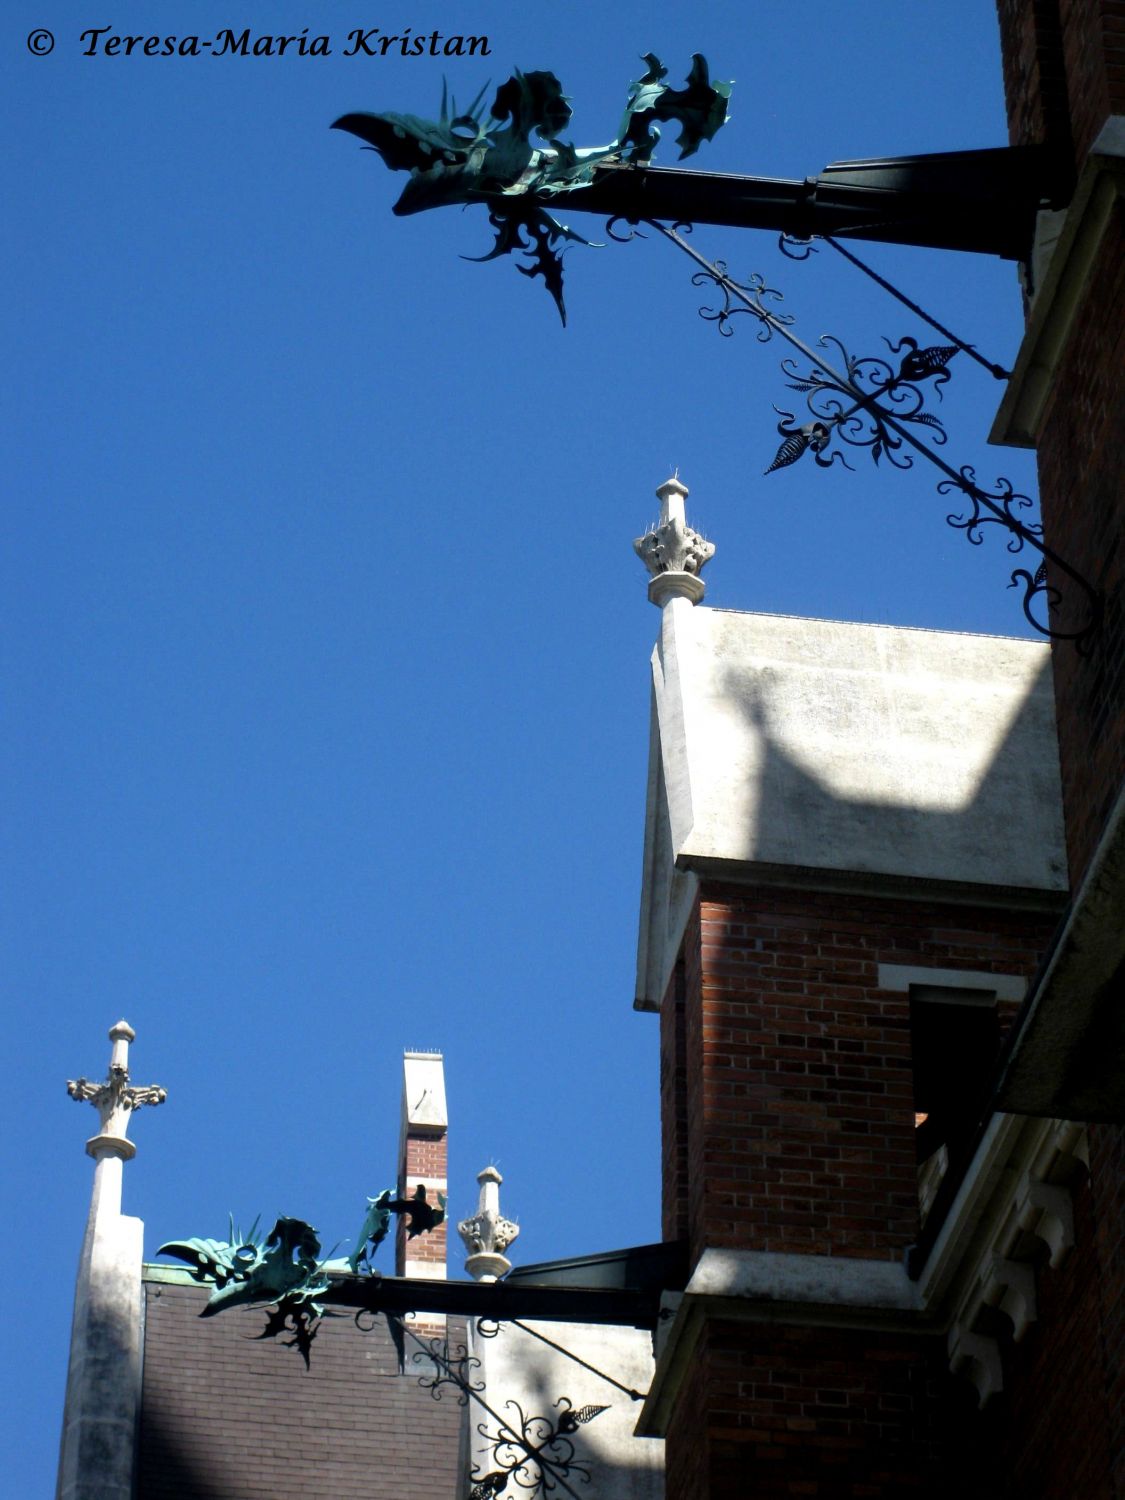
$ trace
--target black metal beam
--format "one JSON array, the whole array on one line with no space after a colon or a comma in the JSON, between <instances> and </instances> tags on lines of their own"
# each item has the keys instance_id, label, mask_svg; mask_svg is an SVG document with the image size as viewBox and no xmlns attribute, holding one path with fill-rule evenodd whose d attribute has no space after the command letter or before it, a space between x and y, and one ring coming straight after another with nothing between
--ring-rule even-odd
<instances>
[{"instance_id":1,"label":"black metal beam","mask_svg":"<svg viewBox=\"0 0 1125 1500\"><path fill-rule=\"evenodd\" d=\"M804 238L817 234L991 254L1007 259L1026 259L1030 252L1037 209L1065 203L1070 186L1043 146L1025 146L829 164L819 175L799 181L618 164L599 167L592 185L551 196L551 211L581 210L635 222L647 219L772 230Z\"/></svg>"},{"instance_id":2,"label":"black metal beam","mask_svg":"<svg viewBox=\"0 0 1125 1500\"><path fill-rule=\"evenodd\" d=\"M332 1276L330 1288L316 1299L323 1304L397 1314L416 1312L504 1321L514 1319L571 1322L655 1328L659 1317L659 1290L614 1289L500 1282L484 1283L373 1276L344 1276Z\"/></svg>"}]
</instances>

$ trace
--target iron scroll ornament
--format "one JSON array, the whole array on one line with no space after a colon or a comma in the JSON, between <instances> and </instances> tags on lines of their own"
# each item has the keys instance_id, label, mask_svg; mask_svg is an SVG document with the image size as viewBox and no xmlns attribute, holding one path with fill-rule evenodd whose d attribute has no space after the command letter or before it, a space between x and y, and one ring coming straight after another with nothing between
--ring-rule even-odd
<instances>
[{"instance_id":1,"label":"iron scroll ornament","mask_svg":"<svg viewBox=\"0 0 1125 1500\"><path fill-rule=\"evenodd\" d=\"M607 146L581 149L558 140L572 113L556 76L547 72L515 73L498 91L487 118L482 111L483 90L464 115L450 108L444 93L438 122L392 113L343 115L334 125L363 139L391 168L411 174L394 213L408 214L445 204L484 203L497 238L485 261L507 254L529 257L516 268L529 277L542 276L565 324L561 255L567 241L591 243L555 219L547 206L591 185L600 167L640 168L649 162L663 122L678 122L681 158L690 155L724 125L731 84L711 81L706 61L696 53L685 88L671 89L659 58L646 54L647 73L630 86L626 110L614 141ZM607 225L611 239L633 238L642 223L672 241L698 265L693 284L711 283L724 294L721 306L699 310L727 336L742 312L757 318L761 342L778 332L809 362L806 370L784 362L789 387L805 396L811 420L798 423L796 414L778 408L782 441L766 474L795 463L809 451L820 468L847 461L843 448L866 448L874 461L909 469L917 452L942 472L939 494L959 493L968 507L946 520L978 546L986 525L999 524L1008 534L1008 551L1017 555L1030 545L1043 559L1034 570L1014 568L1009 587L1022 587L1022 609L1030 627L1048 639L1073 641L1080 653L1088 652L1101 624L1103 601L1091 584L1042 540L1042 527L1019 517L1032 503L1002 477L991 490L979 485L972 465L953 466L933 450L947 441L943 424L926 406L922 383L931 379L939 395L955 353L964 352L1002 380L1009 372L989 362L830 238L831 245L953 341L923 349L908 337L888 346L892 354L907 350L896 369L876 356L853 358L836 338L820 339L818 349L834 345L844 359L843 373L788 330L795 319L766 305L781 296L758 276L740 284L721 261L710 262L682 238L689 224L618 214ZM783 233L782 247L797 259L808 255L807 242ZM1083 611L1077 622L1066 593L1076 591ZM624 236L614 229L620 222L631 226Z\"/></svg>"},{"instance_id":2,"label":"iron scroll ornament","mask_svg":"<svg viewBox=\"0 0 1125 1500\"><path fill-rule=\"evenodd\" d=\"M721 335L732 335L736 316L749 315L757 324L760 343L780 334L808 363L802 369L791 356L781 362L789 388L803 395L811 420L799 424L795 413L774 408L782 418L777 429L782 441L765 474L790 466L810 451L818 467L826 468L839 461L849 468L843 447L866 448L877 465L884 456L897 469L911 468L917 452L944 475L936 487L941 495L958 494L968 503L965 510L947 515L947 523L976 546L984 541L983 527L998 524L1008 533L1007 551L1017 555L1030 545L1043 559L1034 570L1014 568L1009 586L1022 588L1022 611L1033 630L1052 640L1072 640L1081 654L1089 651L1102 622L1103 600L1093 586L1042 539L1042 526L1021 519L1018 512L1031 508L1032 501L1001 476L991 491L979 485L972 465L953 466L933 450L948 440L942 421L926 409L925 381L940 395L958 347L941 345L923 349L910 337L887 343L889 352L902 355L897 368L879 356L852 356L838 338L826 334L812 348L790 331L795 318L768 305L782 296L755 273L746 284L733 279L723 261L709 261L683 237L690 226L645 220L645 226L663 235L698 265L691 284L713 286L722 293L721 305L700 307L700 317L716 324ZM1066 603L1061 576L1075 587L1083 608L1080 620L1051 624L1050 612L1060 613ZM844 370L837 369L821 351L833 347L843 359ZM617 239L632 237L615 232L612 220L608 231ZM1048 619L1039 618L1035 608L1047 607Z\"/></svg>"},{"instance_id":3,"label":"iron scroll ornament","mask_svg":"<svg viewBox=\"0 0 1125 1500\"><path fill-rule=\"evenodd\" d=\"M591 1483L590 1465L578 1457L573 1439L579 1428L611 1408L606 1405L588 1404L578 1407L565 1395L555 1400L553 1417L527 1412L514 1399L504 1402L505 1417L488 1402L479 1360L463 1344L453 1345L440 1338L421 1339L401 1316L384 1313L400 1357L400 1374L405 1367L404 1351L407 1338L417 1346L411 1362L424 1370L417 1382L436 1401L442 1400L447 1390L454 1392L457 1404L465 1408L470 1402L480 1407L489 1420L477 1424L477 1433L486 1443L490 1457L487 1469L475 1464L469 1477L470 1500L491 1500L498 1495L524 1495L529 1500L561 1492L577 1497L570 1480ZM355 1318L356 1326L365 1332L374 1327L378 1315L360 1309ZM490 1339L499 1333L499 1325L478 1319L477 1333Z\"/></svg>"}]
</instances>

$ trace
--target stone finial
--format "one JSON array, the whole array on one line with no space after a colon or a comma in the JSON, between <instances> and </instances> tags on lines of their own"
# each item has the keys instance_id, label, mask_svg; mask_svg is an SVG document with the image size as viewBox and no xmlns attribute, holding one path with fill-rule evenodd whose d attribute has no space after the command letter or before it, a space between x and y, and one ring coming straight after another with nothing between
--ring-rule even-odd
<instances>
[{"instance_id":1,"label":"stone finial","mask_svg":"<svg viewBox=\"0 0 1125 1500\"><path fill-rule=\"evenodd\" d=\"M465 1264L470 1276L479 1281L494 1281L511 1269L511 1263L502 1253L518 1236L520 1227L500 1215L498 1189L503 1177L494 1167L488 1166L477 1176L480 1189L478 1210L475 1216L459 1223L457 1228L468 1252Z\"/></svg>"},{"instance_id":2,"label":"stone finial","mask_svg":"<svg viewBox=\"0 0 1125 1500\"><path fill-rule=\"evenodd\" d=\"M715 554L715 546L686 524L684 501L690 491L673 476L659 487L656 493L661 502L660 523L633 543L634 548L651 575L648 592L650 601L661 607L673 598L685 598L694 604L702 600L706 587L699 575L702 568Z\"/></svg>"},{"instance_id":3,"label":"stone finial","mask_svg":"<svg viewBox=\"0 0 1125 1500\"><path fill-rule=\"evenodd\" d=\"M136 1154L136 1147L126 1136L129 1113L145 1105L160 1105L166 1100L166 1089L158 1086L133 1086L129 1084L128 1059L129 1044L135 1037L135 1031L122 1019L107 1033L113 1044L107 1079L102 1084L92 1083L83 1077L67 1081L67 1091L74 1100L91 1102L100 1112L100 1132L86 1142L86 1150L91 1157L116 1156L128 1161Z\"/></svg>"}]
</instances>

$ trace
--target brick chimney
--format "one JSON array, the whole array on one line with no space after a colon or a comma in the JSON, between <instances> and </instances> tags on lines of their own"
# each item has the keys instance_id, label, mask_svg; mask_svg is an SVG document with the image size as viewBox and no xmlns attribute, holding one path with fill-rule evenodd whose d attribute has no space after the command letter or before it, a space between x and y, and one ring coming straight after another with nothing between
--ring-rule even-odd
<instances>
[{"instance_id":1,"label":"brick chimney","mask_svg":"<svg viewBox=\"0 0 1125 1500\"><path fill-rule=\"evenodd\" d=\"M404 1052L402 1108L397 1189L400 1197L412 1197L418 1185L425 1186L428 1201L434 1204L447 1193L447 1113L442 1054L438 1052L408 1051ZM408 1241L405 1226L400 1216L396 1237L396 1276L437 1279L446 1278L446 1224Z\"/></svg>"}]
</instances>

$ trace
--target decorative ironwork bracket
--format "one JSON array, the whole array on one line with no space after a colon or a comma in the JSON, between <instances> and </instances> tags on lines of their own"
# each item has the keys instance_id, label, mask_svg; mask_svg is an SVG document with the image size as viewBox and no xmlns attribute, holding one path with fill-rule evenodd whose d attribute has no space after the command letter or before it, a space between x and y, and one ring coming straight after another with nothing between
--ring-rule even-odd
<instances>
[{"instance_id":1,"label":"decorative ironwork bracket","mask_svg":"<svg viewBox=\"0 0 1125 1500\"><path fill-rule=\"evenodd\" d=\"M777 332L810 362L807 371L783 362L790 388L804 395L812 420L802 423L780 407L782 443L767 474L811 452L821 468L846 459L837 443L867 448L874 459L909 468L918 452L943 473L938 493L960 493L969 508L946 519L978 545L985 525L999 524L1007 531L1009 552L1032 546L1044 560L1033 573L1017 567L1010 584L1023 587L1022 608L1031 627L1053 640L1071 640L1085 652L1099 626L1103 602L1089 583L1041 539L1041 527L1018 517L1032 502L1001 477L992 491L979 485L971 465L951 466L932 450L947 441L943 425L926 407L920 383L930 379L939 393L954 354L964 352L1002 379L1008 372L981 357L830 237L840 236L990 253L1018 260L1029 256L1038 209L1066 204L1074 174L1043 145L835 163L802 182L653 168L649 163L662 122L679 125L681 157L689 155L724 125L731 84L711 80L706 61L696 54L684 89L671 89L663 63L648 53L646 73L630 85L625 116L610 146L581 149L559 139L572 114L558 79L549 72L515 73L499 90L486 117L480 95L463 115L443 97L438 121L391 113L344 115L334 125L362 139L392 169L410 173L394 212L404 214L455 202L484 204L497 237L487 260L506 254L529 257L517 267L527 276L542 276L564 320L561 242L583 239L560 222L554 212L567 207L608 215L611 237L616 223L648 224L698 263L694 284L710 282L724 294L721 308L700 310L727 335L740 312L756 318L763 342ZM818 348L834 346L845 361L843 373L788 330L794 319L765 306L781 296L756 275L744 285L689 246L679 231L699 222L774 229L790 240L820 236L952 340L923 350L909 337L887 347L902 358L896 371L884 358L852 357L837 338L821 338ZM1086 613L1078 623L1062 610L1064 577L1083 598Z\"/></svg>"},{"instance_id":2,"label":"decorative ironwork bracket","mask_svg":"<svg viewBox=\"0 0 1125 1500\"><path fill-rule=\"evenodd\" d=\"M493 1423L479 1422L476 1431L489 1447L491 1468L485 1472L475 1464L470 1477L470 1500L488 1500L507 1491L526 1493L529 1500L561 1490L572 1497L578 1493L569 1482L572 1477L588 1484L592 1478L588 1464L578 1458L573 1438L579 1429L610 1408L605 1405L587 1404L577 1408L567 1395L555 1401L554 1417L527 1413L516 1400L506 1400L503 1408L512 1415L504 1417L486 1401L484 1380L478 1377L482 1363L459 1344L454 1351L440 1338L422 1339L401 1319L388 1317L396 1343L402 1348L407 1336L418 1346L412 1357L412 1363L429 1365L431 1372L419 1376L419 1385L440 1401L446 1388L454 1389L459 1406L476 1403ZM363 1312L356 1314L356 1325L366 1332L374 1325L362 1323ZM499 1330L483 1331L490 1338Z\"/></svg>"},{"instance_id":3,"label":"decorative ironwork bracket","mask_svg":"<svg viewBox=\"0 0 1125 1500\"><path fill-rule=\"evenodd\" d=\"M658 167L645 163L598 162L589 184L577 185L557 194L555 202L560 211L580 210L636 222L657 220L772 230L800 238L831 236L990 254L1019 261L1029 257L1039 208L1065 206L1072 188L1073 168L1041 144L833 163L817 175L799 181Z\"/></svg>"},{"instance_id":4,"label":"decorative ironwork bracket","mask_svg":"<svg viewBox=\"0 0 1125 1500\"><path fill-rule=\"evenodd\" d=\"M1100 626L1103 606L1099 593L1064 558L1042 540L1042 526L1021 520L1016 512L1030 508L1032 501L1001 476L991 491L979 485L972 465L953 466L933 450L948 439L942 422L926 409L922 383L930 380L937 391L950 377L948 366L959 350L954 345L922 348L910 337L887 343L890 353L903 355L896 370L885 358L851 355L839 339L826 334L813 349L790 330L795 319L768 306L782 297L756 273L745 284L733 279L723 261L709 261L680 233L691 226L646 219L642 222L671 242L697 265L692 285L712 285L723 294L721 306L700 308L700 315L729 337L736 317L748 314L758 325L758 341L767 343L776 332L809 362L802 370L790 356L781 362L789 388L803 395L812 420L799 424L795 413L775 407L782 419L777 428L783 440L765 473L791 465L810 451L818 467L829 468L836 460L851 468L838 443L867 449L876 464L884 457L896 468L912 468L914 452L921 455L944 475L937 487L939 494L959 494L968 502L966 511L947 515L948 525L963 531L971 544L980 545L984 525L999 524L1008 534L1008 551L1017 554L1029 545L1044 559L1035 570L1013 569L1010 587L1023 587L1022 609L1031 628L1053 640L1070 640L1085 654ZM1064 608L1063 577L1078 591L1082 609ZM845 367L841 371L820 352L831 346L839 352ZM607 229L613 239L630 239L637 231L631 220L628 234L618 232L612 219ZM1035 609L1045 607L1056 620L1038 618Z\"/></svg>"}]
</instances>

